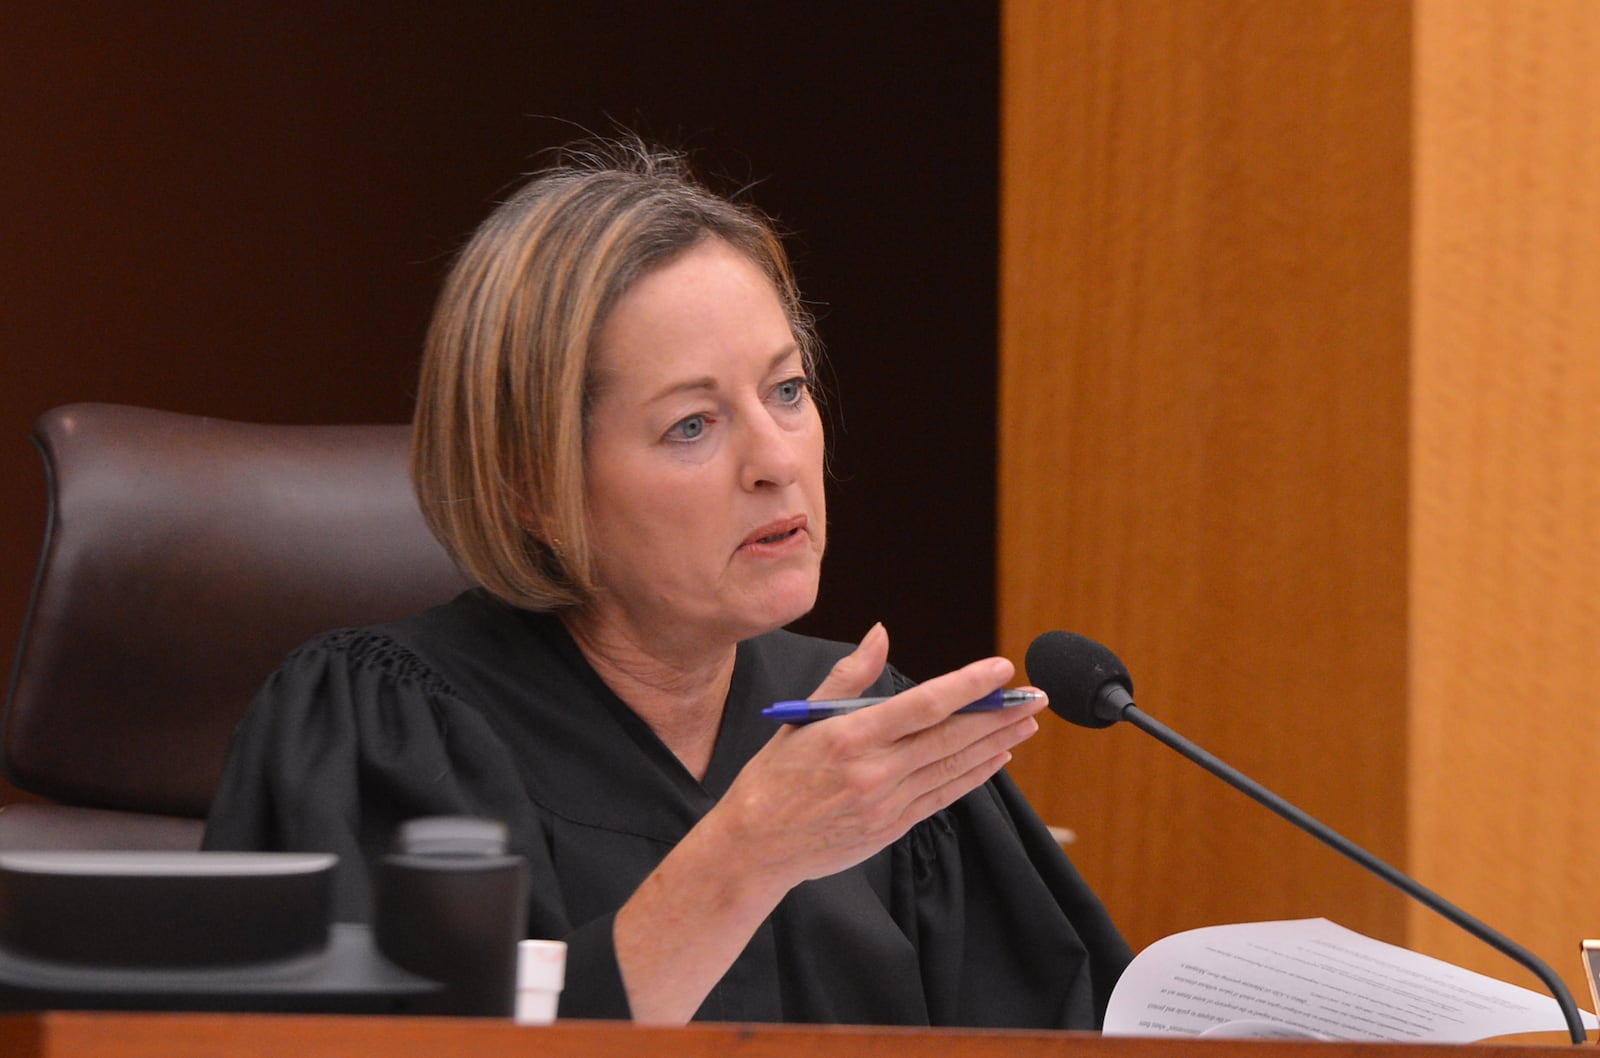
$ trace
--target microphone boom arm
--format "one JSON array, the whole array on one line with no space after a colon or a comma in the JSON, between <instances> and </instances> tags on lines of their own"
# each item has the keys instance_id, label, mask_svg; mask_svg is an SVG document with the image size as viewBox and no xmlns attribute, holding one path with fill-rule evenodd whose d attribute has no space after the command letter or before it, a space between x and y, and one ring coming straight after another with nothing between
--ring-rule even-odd
<instances>
[{"instance_id":1,"label":"microphone boom arm","mask_svg":"<svg viewBox=\"0 0 1600 1058\"><path fill-rule=\"evenodd\" d=\"M1574 1045L1587 1043L1587 1033L1578 1007L1561 978L1537 955L1412 879L1152 717L1142 712L1121 689L1112 684L1097 705L1096 713L1109 719L1108 712L1114 712L1246 795L1402 891L1473 936L1497 950L1537 976L1553 996L1561 1010Z\"/></svg>"}]
</instances>

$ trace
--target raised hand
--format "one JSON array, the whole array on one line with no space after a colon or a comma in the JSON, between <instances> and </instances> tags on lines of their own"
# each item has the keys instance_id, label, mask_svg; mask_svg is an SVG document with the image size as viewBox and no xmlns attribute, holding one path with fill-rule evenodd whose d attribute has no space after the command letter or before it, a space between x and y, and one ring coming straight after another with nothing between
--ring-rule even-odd
<instances>
[{"instance_id":1,"label":"raised hand","mask_svg":"<svg viewBox=\"0 0 1600 1058\"><path fill-rule=\"evenodd\" d=\"M961 707L1004 685L1015 673L1011 662L999 657L978 661L914 687L877 706L815 723L781 729L741 773L714 812L739 835L738 842L781 888L850 867L896 840L918 822L982 785L1010 760L1010 750L1038 731L1035 716L1047 703L1041 700L987 713L955 714ZM853 653L841 660L812 696L818 698L857 696L878 677L887 658L888 634L877 624Z\"/></svg>"}]
</instances>

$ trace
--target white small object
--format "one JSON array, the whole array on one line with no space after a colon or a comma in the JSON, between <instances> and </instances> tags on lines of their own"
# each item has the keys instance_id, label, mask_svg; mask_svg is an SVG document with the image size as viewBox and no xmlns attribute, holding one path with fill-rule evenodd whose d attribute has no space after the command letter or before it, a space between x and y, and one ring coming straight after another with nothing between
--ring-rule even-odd
<instances>
[{"instance_id":1,"label":"white small object","mask_svg":"<svg viewBox=\"0 0 1600 1058\"><path fill-rule=\"evenodd\" d=\"M566 945L562 941L530 939L519 941L514 1021L519 1024L539 1025L552 1023L555 1019L559 997L564 984Z\"/></svg>"}]
</instances>

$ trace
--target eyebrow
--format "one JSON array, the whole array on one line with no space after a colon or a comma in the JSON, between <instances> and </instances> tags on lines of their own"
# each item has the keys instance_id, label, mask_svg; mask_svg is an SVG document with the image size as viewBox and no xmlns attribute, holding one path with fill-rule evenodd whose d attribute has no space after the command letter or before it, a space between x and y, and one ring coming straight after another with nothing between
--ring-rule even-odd
<instances>
[{"instance_id":1,"label":"eyebrow","mask_svg":"<svg viewBox=\"0 0 1600 1058\"><path fill-rule=\"evenodd\" d=\"M703 376L668 385L651 397L648 402L653 403L684 392L701 391L715 391L718 387L717 380L711 376ZM800 353L798 344L790 343L769 360L766 370L767 375L774 372L786 361Z\"/></svg>"}]
</instances>

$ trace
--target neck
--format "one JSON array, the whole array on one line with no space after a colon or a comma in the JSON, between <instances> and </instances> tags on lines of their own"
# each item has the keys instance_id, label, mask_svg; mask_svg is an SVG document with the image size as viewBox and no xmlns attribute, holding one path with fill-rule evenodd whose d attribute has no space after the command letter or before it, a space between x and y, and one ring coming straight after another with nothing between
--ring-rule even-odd
<instances>
[{"instance_id":1,"label":"neck","mask_svg":"<svg viewBox=\"0 0 1600 1058\"><path fill-rule=\"evenodd\" d=\"M637 714L698 781L704 779L720 727L734 665L737 646L730 644L699 651L667 654L659 645L622 627L595 620L579 611L563 615L564 623L589 664L621 701Z\"/></svg>"}]
</instances>

